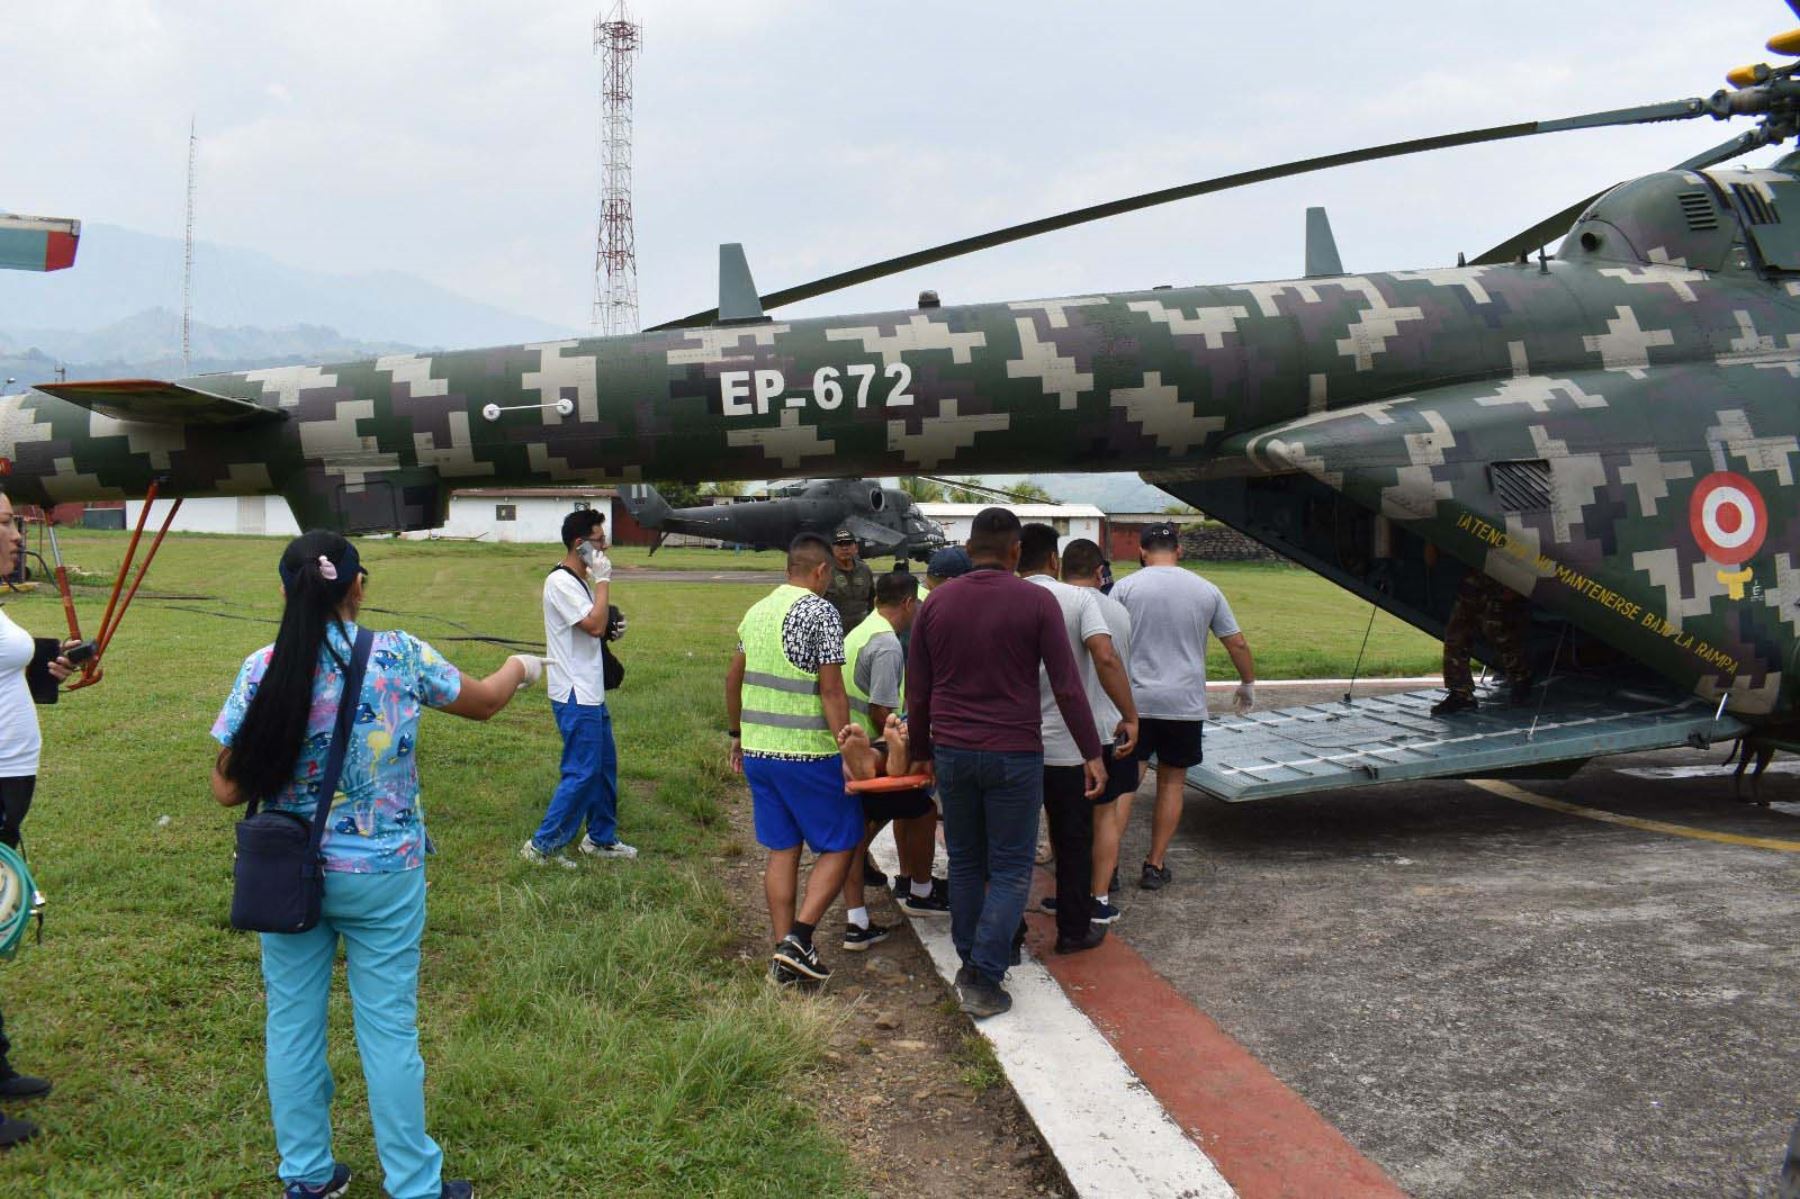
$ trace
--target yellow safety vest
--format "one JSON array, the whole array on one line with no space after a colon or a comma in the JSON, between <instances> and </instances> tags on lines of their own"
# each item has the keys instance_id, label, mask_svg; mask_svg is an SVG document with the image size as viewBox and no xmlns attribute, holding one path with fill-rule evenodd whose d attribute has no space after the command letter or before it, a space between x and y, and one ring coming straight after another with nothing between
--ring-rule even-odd
<instances>
[{"instance_id":1,"label":"yellow safety vest","mask_svg":"<svg viewBox=\"0 0 1800 1199\"><path fill-rule=\"evenodd\" d=\"M847 635L845 643L846 663L844 667L844 682L851 711L868 732L872 740L882 737L884 731L875 726L870 713L870 696L856 684L856 670L859 654L873 638L884 633L895 634L895 630L887 618L877 609ZM902 681L896 711L903 711L905 702L904 679Z\"/></svg>"},{"instance_id":2,"label":"yellow safety vest","mask_svg":"<svg viewBox=\"0 0 1800 1199\"><path fill-rule=\"evenodd\" d=\"M783 645L783 625L794 604L813 593L791 584L783 584L750 608L737 628L747 661L742 691L741 742L744 752L801 757L830 757L839 753L833 730L829 729L820 697L818 676L800 670L789 661Z\"/></svg>"}]
</instances>

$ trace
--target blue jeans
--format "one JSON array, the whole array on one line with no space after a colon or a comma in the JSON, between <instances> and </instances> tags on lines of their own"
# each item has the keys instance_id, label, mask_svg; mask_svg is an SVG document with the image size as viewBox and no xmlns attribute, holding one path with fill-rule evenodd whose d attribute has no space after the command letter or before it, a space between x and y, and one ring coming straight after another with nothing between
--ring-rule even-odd
<instances>
[{"instance_id":1,"label":"blue jeans","mask_svg":"<svg viewBox=\"0 0 1800 1199\"><path fill-rule=\"evenodd\" d=\"M327 1060L327 1008L338 938L344 941L357 1044L365 1077L376 1144L387 1192L395 1199L433 1199L441 1193L442 1152L425 1129L424 1073L416 1025L420 941L427 914L424 869L376 874L327 871L320 924L305 933L261 935L267 1008L266 1039L267 1082L283 1182L325 1183L331 1178L334 1162L329 1111L335 1087Z\"/></svg>"},{"instance_id":2,"label":"blue jeans","mask_svg":"<svg viewBox=\"0 0 1800 1199\"><path fill-rule=\"evenodd\" d=\"M551 701L563 743L560 780L541 825L531 840L539 851L552 854L573 841L585 822L589 839L604 846L617 841L617 758L608 706Z\"/></svg>"},{"instance_id":3,"label":"blue jeans","mask_svg":"<svg viewBox=\"0 0 1800 1199\"><path fill-rule=\"evenodd\" d=\"M1043 793L1043 756L1041 752L996 752L958 749L937 744L933 752L949 866L949 893L952 940L961 959L997 985L1010 965L1013 940L1027 907Z\"/></svg>"}]
</instances>

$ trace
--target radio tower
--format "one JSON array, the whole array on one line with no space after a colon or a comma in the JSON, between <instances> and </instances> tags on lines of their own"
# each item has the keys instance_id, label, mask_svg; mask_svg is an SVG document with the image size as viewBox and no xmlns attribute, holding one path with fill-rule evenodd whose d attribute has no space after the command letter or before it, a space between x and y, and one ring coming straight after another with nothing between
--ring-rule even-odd
<instances>
[{"instance_id":1,"label":"radio tower","mask_svg":"<svg viewBox=\"0 0 1800 1199\"><path fill-rule=\"evenodd\" d=\"M188 150L184 247L181 299L182 303L181 326L181 343L182 367L184 375L189 372L191 348L191 288L193 263L196 156L197 144L195 121L191 118Z\"/></svg>"},{"instance_id":2,"label":"radio tower","mask_svg":"<svg viewBox=\"0 0 1800 1199\"><path fill-rule=\"evenodd\" d=\"M639 330L634 229L633 225L631 152L633 91L632 62L641 48L641 27L630 20L624 0L618 0L609 12L595 18L593 29L593 51L604 56L601 136L602 175L595 269L595 292L592 321L603 335L635 333Z\"/></svg>"}]
</instances>

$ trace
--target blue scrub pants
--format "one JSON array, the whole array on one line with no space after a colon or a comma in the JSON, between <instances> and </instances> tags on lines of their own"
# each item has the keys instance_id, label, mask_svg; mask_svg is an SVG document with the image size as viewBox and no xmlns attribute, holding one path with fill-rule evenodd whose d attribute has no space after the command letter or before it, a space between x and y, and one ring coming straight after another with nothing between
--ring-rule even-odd
<instances>
[{"instance_id":1,"label":"blue scrub pants","mask_svg":"<svg viewBox=\"0 0 1800 1199\"><path fill-rule=\"evenodd\" d=\"M424 1069L416 1026L420 943L427 913L424 869L374 874L327 871L321 922L306 933L261 935L267 1000L266 1071L282 1181L318 1185L330 1180L334 1168L329 1110L335 1087L327 1061L327 1005L338 940L344 941L358 1052L363 1066L375 1138L387 1192L395 1199L436 1199L441 1193L442 1150L425 1132Z\"/></svg>"},{"instance_id":2,"label":"blue scrub pants","mask_svg":"<svg viewBox=\"0 0 1800 1199\"><path fill-rule=\"evenodd\" d=\"M563 743L560 780L541 825L531 840L539 851L548 854L557 852L575 839L585 821L588 837L598 844L607 845L617 841L617 758L608 706L551 701Z\"/></svg>"}]
</instances>

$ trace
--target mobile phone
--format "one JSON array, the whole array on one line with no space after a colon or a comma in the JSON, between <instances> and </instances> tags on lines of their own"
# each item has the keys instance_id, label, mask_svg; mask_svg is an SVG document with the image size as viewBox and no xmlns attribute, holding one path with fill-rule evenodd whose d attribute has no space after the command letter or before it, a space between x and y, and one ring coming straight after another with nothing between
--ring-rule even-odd
<instances>
[{"instance_id":1,"label":"mobile phone","mask_svg":"<svg viewBox=\"0 0 1800 1199\"><path fill-rule=\"evenodd\" d=\"M64 658L72 665L80 665L91 659L95 654L97 648L95 642L88 640L63 652L60 656Z\"/></svg>"}]
</instances>

